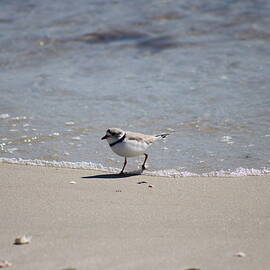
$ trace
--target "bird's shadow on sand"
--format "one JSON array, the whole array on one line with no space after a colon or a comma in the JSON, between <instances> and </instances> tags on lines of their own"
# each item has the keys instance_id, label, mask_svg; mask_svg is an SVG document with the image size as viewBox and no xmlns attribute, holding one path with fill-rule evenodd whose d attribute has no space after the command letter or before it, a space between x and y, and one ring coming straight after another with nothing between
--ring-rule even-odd
<instances>
[{"instance_id":1,"label":"bird's shadow on sand","mask_svg":"<svg viewBox=\"0 0 270 270\"><path fill-rule=\"evenodd\" d=\"M116 173L100 174L89 176L84 176L80 178L87 179L114 179L125 178L133 176L141 175L143 171L144 170L137 170L135 171L127 172L123 174Z\"/></svg>"}]
</instances>

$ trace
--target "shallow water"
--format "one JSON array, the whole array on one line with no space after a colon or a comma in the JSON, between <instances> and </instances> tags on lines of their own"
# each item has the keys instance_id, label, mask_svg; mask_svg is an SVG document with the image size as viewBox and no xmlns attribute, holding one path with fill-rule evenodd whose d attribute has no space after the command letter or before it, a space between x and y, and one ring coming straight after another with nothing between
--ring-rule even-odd
<instances>
[{"instance_id":1,"label":"shallow water","mask_svg":"<svg viewBox=\"0 0 270 270\"><path fill-rule=\"evenodd\" d=\"M114 127L151 134L166 132L172 133L165 142L156 143L149 151L149 170L156 171L192 172L200 174L223 170L237 172L237 168L262 170L270 167L270 32L269 1L187 1L88 1L0 1L0 94L0 157L77 162L91 162L106 167L121 168L123 160L112 153L107 144L99 139L108 127ZM127 170L135 170L144 158L129 159Z\"/></svg>"}]
</instances>

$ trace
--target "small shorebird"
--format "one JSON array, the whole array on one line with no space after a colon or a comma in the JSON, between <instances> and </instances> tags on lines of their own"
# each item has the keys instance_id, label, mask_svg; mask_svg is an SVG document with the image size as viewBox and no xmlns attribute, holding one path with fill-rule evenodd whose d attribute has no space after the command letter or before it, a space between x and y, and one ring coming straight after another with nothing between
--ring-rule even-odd
<instances>
[{"instance_id":1,"label":"small shorebird","mask_svg":"<svg viewBox=\"0 0 270 270\"><path fill-rule=\"evenodd\" d=\"M139 133L136 133L128 131L124 131L118 128L110 128L106 131L106 135L101 138L102 140L106 139L110 146L113 152L121 156L125 157L124 165L120 173L123 174L125 167L127 163L127 157L133 157L141 155L145 155L144 161L142 165L142 170L146 170L145 165L148 156L145 152L148 147L155 141L159 139L164 138L170 134L165 133L158 135L147 135Z\"/></svg>"}]
</instances>

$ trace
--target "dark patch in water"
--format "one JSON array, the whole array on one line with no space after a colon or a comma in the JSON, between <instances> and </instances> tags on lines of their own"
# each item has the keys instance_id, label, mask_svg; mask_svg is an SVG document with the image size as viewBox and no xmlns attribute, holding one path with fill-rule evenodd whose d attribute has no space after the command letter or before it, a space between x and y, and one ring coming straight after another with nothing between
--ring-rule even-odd
<instances>
[{"instance_id":1,"label":"dark patch in water","mask_svg":"<svg viewBox=\"0 0 270 270\"><path fill-rule=\"evenodd\" d=\"M111 30L113 31L96 32L85 34L68 41L75 41L84 42L88 44L108 43L120 41L135 41L135 43L123 46L126 47L134 47L139 49L143 51L149 51L152 53L156 53L166 49L170 49L175 48L201 46L196 42L180 42L176 40L170 36L155 36L151 37L147 34L139 32L134 31L122 30Z\"/></svg>"},{"instance_id":2,"label":"dark patch in water","mask_svg":"<svg viewBox=\"0 0 270 270\"><path fill-rule=\"evenodd\" d=\"M14 21L11 19L0 19L0 24L6 24L11 23Z\"/></svg>"},{"instance_id":3,"label":"dark patch in water","mask_svg":"<svg viewBox=\"0 0 270 270\"><path fill-rule=\"evenodd\" d=\"M89 33L73 39L75 41L79 41L91 44L98 43L107 43L119 41L132 40L136 40L148 37L148 35L146 34L134 31L122 30L110 30L112 31L97 32Z\"/></svg>"}]
</instances>

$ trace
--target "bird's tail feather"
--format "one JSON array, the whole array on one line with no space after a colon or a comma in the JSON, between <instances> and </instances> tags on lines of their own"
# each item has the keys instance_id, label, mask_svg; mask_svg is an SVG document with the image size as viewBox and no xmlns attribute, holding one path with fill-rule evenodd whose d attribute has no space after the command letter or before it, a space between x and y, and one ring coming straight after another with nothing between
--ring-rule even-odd
<instances>
[{"instance_id":1,"label":"bird's tail feather","mask_svg":"<svg viewBox=\"0 0 270 270\"><path fill-rule=\"evenodd\" d=\"M171 134L168 133L162 133L164 134L155 135L155 137L160 138L165 138L169 135Z\"/></svg>"}]
</instances>

